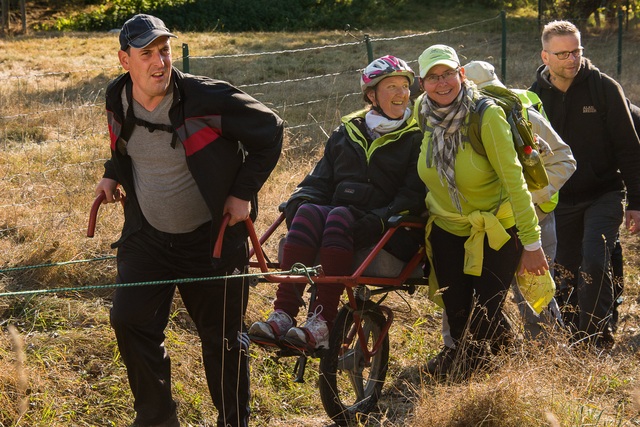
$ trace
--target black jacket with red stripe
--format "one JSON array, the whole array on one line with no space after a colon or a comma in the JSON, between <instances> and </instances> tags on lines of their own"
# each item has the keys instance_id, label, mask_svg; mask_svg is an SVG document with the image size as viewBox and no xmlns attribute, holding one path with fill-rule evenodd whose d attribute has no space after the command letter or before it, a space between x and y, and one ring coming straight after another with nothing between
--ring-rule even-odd
<instances>
[{"instance_id":1,"label":"black jacket with red stripe","mask_svg":"<svg viewBox=\"0 0 640 427\"><path fill-rule=\"evenodd\" d=\"M189 75L173 68L170 90L173 90L173 102L169 112L170 123L178 142L183 144L189 169L211 213L212 221L212 245L222 220L224 202L229 195L252 202L253 218L257 213L257 194L276 165L282 148L283 132L283 121L267 107L250 96L226 82L205 77ZM142 227L142 215L135 192L131 159L126 152L125 145L121 139L127 130L121 95L126 85L132 86L129 73L125 73L110 83L105 94L112 156L105 164L104 177L116 180L126 192L125 219L121 237L112 247L116 247L130 235ZM227 251L234 251L246 242L247 233L243 223L227 229L223 251L223 260Z\"/></svg>"}]
</instances>

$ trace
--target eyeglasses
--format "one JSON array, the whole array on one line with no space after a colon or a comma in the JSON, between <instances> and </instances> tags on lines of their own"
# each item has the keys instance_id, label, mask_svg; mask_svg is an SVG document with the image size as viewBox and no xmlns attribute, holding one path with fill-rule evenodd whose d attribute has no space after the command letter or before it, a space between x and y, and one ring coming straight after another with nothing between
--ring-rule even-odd
<instances>
[{"instance_id":1,"label":"eyeglasses","mask_svg":"<svg viewBox=\"0 0 640 427\"><path fill-rule=\"evenodd\" d=\"M572 51L552 52L546 51L556 56L559 60L565 60L572 56L577 59L577 58L581 57L584 50L584 49L585 48L581 47Z\"/></svg>"},{"instance_id":2,"label":"eyeglasses","mask_svg":"<svg viewBox=\"0 0 640 427\"><path fill-rule=\"evenodd\" d=\"M449 81L456 77L457 76L459 72L459 68L449 70L440 75L435 74L431 74L424 77L424 79L427 83L432 84L437 84L441 78L444 81Z\"/></svg>"}]
</instances>

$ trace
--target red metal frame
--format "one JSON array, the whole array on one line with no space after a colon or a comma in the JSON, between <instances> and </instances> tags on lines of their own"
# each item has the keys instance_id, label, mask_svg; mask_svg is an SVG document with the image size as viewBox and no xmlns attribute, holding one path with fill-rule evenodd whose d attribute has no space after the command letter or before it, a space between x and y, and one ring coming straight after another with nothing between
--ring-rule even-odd
<instances>
[{"instance_id":1,"label":"red metal frame","mask_svg":"<svg viewBox=\"0 0 640 427\"><path fill-rule=\"evenodd\" d=\"M95 199L93 203L90 211L89 220L87 231L87 237L92 238L94 237L96 223L98 210L106 198L106 194L102 191ZM116 189L116 198L120 200L122 206L124 207L126 196Z\"/></svg>"},{"instance_id":2,"label":"red metal frame","mask_svg":"<svg viewBox=\"0 0 640 427\"><path fill-rule=\"evenodd\" d=\"M354 286L363 285L386 287L399 287L406 283L411 274L424 260L424 248L421 247L403 269L398 277L387 278L364 276L364 272L371 264L375 258L399 227L424 228L424 223L417 221L403 221L386 232L355 272L348 276L326 276L322 274L313 277L313 282L317 284L327 283L328 284L341 283L345 285L350 307L353 309L354 323L354 328L348 332L342 348L347 349L356 335L367 365L370 360L380 349L394 318L392 310L385 306L379 305L386 318L385 324L378 338L369 350L357 307L357 302L353 290ZM252 245L250 267L259 268L267 282L278 283L309 283L308 277L303 275L280 275L268 274L269 270L262 246L273 234L278 227L284 220L284 214L281 213L277 219L259 239L258 239L253 223L249 218L245 222ZM224 234L229 219L226 215L222 223L214 249L213 256L219 258ZM279 264L272 264L273 268L278 268Z\"/></svg>"},{"instance_id":3,"label":"red metal frame","mask_svg":"<svg viewBox=\"0 0 640 427\"><path fill-rule=\"evenodd\" d=\"M345 285L349 304L353 311L354 321L354 327L348 332L344 345L345 350L357 335L367 365L374 355L379 351L393 321L393 312L389 307L378 305L387 318L380 335L376 341L369 350L357 307L357 303L353 288L359 285L366 285L380 287L400 287L407 282L412 272L424 261L424 247L420 248L397 277L387 278L364 276L365 271L399 227L418 228L423 228L424 224L419 221L401 221L401 222L387 230L380 240L353 274L346 276L326 276L321 272L312 279L314 283L327 284L341 283ZM250 267L259 269L266 282L279 283L309 283L309 278L304 275L292 275L270 274L270 269L279 269L279 263L267 263L267 259L263 251L262 246L285 220L282 212L274 223L270 226L262 236L258 239L252 220L248 218L244 221L247 229L252 247L250 251ZM96 197L91 209L87 233L87 237L94 237L98 209L106 196L102 193ZM216 258L220 258L224 233L229 221L228 213L223 219L214 248L212 256ZM124 195L121 201L124 205Z\"/></svg>"}]
</instances>

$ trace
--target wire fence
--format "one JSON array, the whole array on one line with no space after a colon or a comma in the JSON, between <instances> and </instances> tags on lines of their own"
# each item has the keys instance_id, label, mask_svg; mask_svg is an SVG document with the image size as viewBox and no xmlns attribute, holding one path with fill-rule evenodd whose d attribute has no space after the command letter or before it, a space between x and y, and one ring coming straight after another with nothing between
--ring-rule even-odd
<instances>
[{"instance_id":1,"label":"wire fence","mask_svg":"<svg viewBox=\"0 0 640 427\"><path fill-rule=\"evenodd\" d=\"M419 54L431 44L444 43L455 47L462 61L485 60L494 63L509 86L526 87L533 81L535 71L540 62L540 45L538 27L496 17L438 31L393 34L377 37L361 34L344 34L339 41L293 48L219 55L198 55L200 47L195 44L183 46L186 56L174 58L174 65L193 74L209 76L231 82L277 112L286 122L285 154L319 154L328 135L339 123L342 116L364 106L359 86L360 71L374 57L391 54L404 59L417 71ZM102 172L101 165L109 154L104 102L104 91L109 81L123 71L119 66L0 76L0 174L3 190L0 196L0 249L28 239L45 239L52 228L61 227L68 233L83 233L86 211L78 211L78 205L90 206L94 187ZM619 55L616 34L583 37L587 55L597 57L599 68L615 76ZM621 57L623 64L630 64L637 51L627 48ZM105 250L89 245L88 250L98 253Z\"/></svg>"},{"instance_id":2,"label":"wire fence","mask_svg":"<svg viewBox=\"0 0 640 427\"><path fill-rule=\"evenodd\" d=\"M206 56L197 56L197 48L191 47L192 55L174 59L175 65L193 74L211 76L229 81L254 96L280 113L292 129L331 127L336 124L341 113L361 105L357 82L359 71L370 61L374 49L376 56L388 53L401 57L417 68L416 59L421 51L430 44L443 42L455 45L463 59L491 59L508 82L518 82L518 63L539 63L538 28L518 28L518 21L506 21L499 15L493 18L443 30L383 37L363 37L359 40L292 49ZM87 131L83 126L75 126L84 118L90 118L90 135L104 134L103 121L91 119L102 114L104 89L108 81L121 72L119 66L12 76L0 78L0 144L5 147L11 142L32 142L45 143L85 136ZM619 74L616 69L621 52L616 43L617 33L591 39L592 44L603 45L611 54L609 64L614 60L616 65L607 70L610 74ZM532 45L531 55L518 45L523 42ZM327 110L336 110L338 114L327 114Z\"/></svg>"}]
</instances>

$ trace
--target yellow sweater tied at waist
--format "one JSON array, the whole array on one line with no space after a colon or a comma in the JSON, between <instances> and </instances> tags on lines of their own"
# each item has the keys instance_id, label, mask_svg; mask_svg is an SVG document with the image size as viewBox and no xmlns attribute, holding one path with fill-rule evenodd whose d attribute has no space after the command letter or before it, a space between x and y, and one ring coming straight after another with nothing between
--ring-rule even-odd
<instances>
[{"instance_id":1,"label":"yellow sweater tied at waist","mask_svg":"<svg viewBox=\"0 0 640 427\"><path fill-rule=\"evenodd\" d=\"M437 304L444 307L441 297L438 293L439 288L433 264L433 254L429 238L434 221L444 223L443 229L447 230L446 224L451 224L455 229L465 228L469 229L469 236L464 245L465 250L464 273L469 275L480 276L482 272L484 245L484 239L486 234L490 248L497 251L511 238L502 221L513 222L513 212L510 204L507 202L502 204L496 213L476 210L465 216L465 215L450 212L443 209L435 203L430 203L429 210L429 217L425 231L426 253L431 265L431 270L429 280L430 297Z\"/></svg>"}]
</instances>

